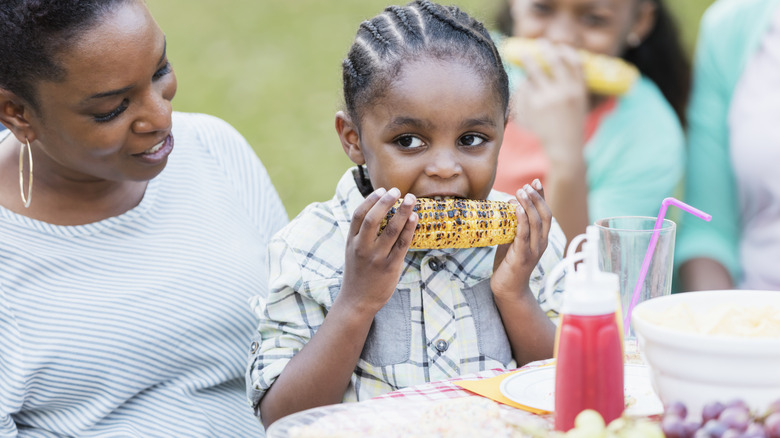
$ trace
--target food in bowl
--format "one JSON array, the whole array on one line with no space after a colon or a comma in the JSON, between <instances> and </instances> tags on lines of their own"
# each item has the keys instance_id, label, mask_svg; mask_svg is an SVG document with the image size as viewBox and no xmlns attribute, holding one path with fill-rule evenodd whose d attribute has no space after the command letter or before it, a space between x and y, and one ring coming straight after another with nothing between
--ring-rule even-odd
<instances>
[{"instance_id":1,"label":"food in bowl","mask_svg":"<svg viewBox=\"0 0 780 438\"><path fill-rule=\"evenodd\" d=\"M707 309L699 310L692 308L688 303L680 303L670 308L660 311L644 310L644 317L648 322L660 326L691 333L745 337L757 337L780 338L780 307L760 305L746 306L737 301L730 303L724 303Z\"/></svg>"},{"instance_id":2,"label":"food in bowl","mask_svg":"<svg viewBox=\"0 0 780 438\"><path fill-rule=\"evenodd\" d=\"M736 399L743 399L753 412L762 411L780 395L780 336L739 336L738 320L744 320L749 326L756 322L758 309L780 309L780 291L721 290L683 293L651 299L639 304L632 313L632 324L637 335L640 352L650 368L653 387L664 404L680 401L686 405L690 416L700 418L702 409L707 403L718 400L725 401ZM695 320L701 320L710 328L699 327ZM747 317L737 317L744 309ZM691 314L680 311L687 307ZM761 313L757 319L767 318Z\"/></svg>"}]
</instances>

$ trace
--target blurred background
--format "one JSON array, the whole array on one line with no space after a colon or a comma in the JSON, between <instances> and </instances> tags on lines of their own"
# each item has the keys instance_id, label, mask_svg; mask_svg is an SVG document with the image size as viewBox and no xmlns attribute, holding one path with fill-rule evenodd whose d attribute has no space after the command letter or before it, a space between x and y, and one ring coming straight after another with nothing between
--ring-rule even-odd
<instances>
[{"instance_id":1,"label":"blurred background","mask_svg":"<svg viewBox=\"0 0 780 438\"><path fill-rule=\"evenodd\" d=\"M393 0L147 0L148 5L167 36L169 58L176 72L179 86L173 107L179 111L210 113L228 121L244 135L265 165L290 217L295 217L308 203L331 199L336 182L351 163L343 152L334 128L334 114L342 107L340 67L360 23L380 13ZM692 53L701 13L714 0L665 0L675 13L688 51ZM441 3L455 4L482 21L491 29L502 0L455 0Z\"/></svg>"}]
</instances>

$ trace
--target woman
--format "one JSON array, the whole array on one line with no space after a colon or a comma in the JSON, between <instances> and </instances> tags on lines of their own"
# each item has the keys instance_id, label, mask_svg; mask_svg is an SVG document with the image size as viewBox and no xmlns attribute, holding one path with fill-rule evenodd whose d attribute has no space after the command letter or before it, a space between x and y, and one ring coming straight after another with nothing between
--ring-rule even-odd
<instances>
[{"instance_id":1,"label":"woman","mask_svg":"<svg viewBox=\"0 0 780 438\"><path fill-rule=\"evenodd\" d=\"M777 115L780 110L780 84L777 73L780 68L780 0L717 0L705 13L702 19L697 45L689 119L689 158L686 177L686 202L712 214L712 222L698 224L695 219L684 221L680 229L675 258L680 267L681 287L683 291L733 288L780 290L780 272L777 268L777 259L780 252L780 175L777 170L780 154L780 131L777 127Z\"/></svg>"},{"instance_id":2,"label":"woman","mask_svg":"<svg viewBox=\"0 0 780 438\"><path fill-rule=\"evenodd\" d=\"M0 7L0 122L8 128L0 137L0 376L0 436L262 436L263 431L246 402L243 371L255 320L247 303L249 296L266 293L266 247L269 237L287 222L285 211L264 169L243 138L226 123L207 115L172 113L171 101L176 91L176 78L167 58L165 37L142 0L5 0Z\"/></svg>"},{"instance_id":3,"label":"woman","mask_svg":"<svg viewBox=\"0 0 780 438\"><path fill-rule=\"evenodd\" d=\"M515 68L514 117L507 127L501 151L495 189L511 192L536 178L542 179L549 205L568 238L584 233L587 225L600 218L625 215L656 216L664 198L675 195L681 184L684 165L684 111L689 85L689 68L672 19L662 0L508 0L508 9L502 16L502 30L509 35L540 40L549 72L533 59L528 59L521 79ZM641 75L628 92L616 97L587 92L577 49L622 58L636 65Z\"/></svg>"}]
</instances>

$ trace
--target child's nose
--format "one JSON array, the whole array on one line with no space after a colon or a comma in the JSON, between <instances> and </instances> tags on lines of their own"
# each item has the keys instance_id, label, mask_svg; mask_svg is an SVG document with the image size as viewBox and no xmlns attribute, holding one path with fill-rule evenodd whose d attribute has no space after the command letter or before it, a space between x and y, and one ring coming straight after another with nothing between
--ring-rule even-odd
<instances>
[{"instance_id":1,"label":"child's nose","mask_svg":"<svg viewBox=\"0 0 780 438\"><path fill-rule=\"evenodd\" d=\"M571 17L564 14L561 14L550 21L545 33L544 37L554 43L560 44L564 44L572 46L576 46L577 40L577 30L575 20Z\"/></svg>"},{"instance_id":2,"label":"child's nose","mask_svg":"<svg viewBox=\"0 0 780 438\"><path fill-rule=\"evenodd\" d=\"M455 153L448 151L440 151L432 156L431 159L426 168L426 174L429 176L434 176L445 179L451 178L460 174L463 170L461 165Z\"/></svg>"}]
</instances>

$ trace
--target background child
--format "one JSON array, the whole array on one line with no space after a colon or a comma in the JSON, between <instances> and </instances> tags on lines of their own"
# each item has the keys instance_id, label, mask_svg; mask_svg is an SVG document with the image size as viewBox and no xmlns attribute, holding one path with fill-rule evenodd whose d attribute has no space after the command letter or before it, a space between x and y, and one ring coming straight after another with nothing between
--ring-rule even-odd
<instances>
[{"instance_id":1,"label":"background child","mask_svg":"<svg viewBox=\"0 0 780 438\"><path fill-rule=\"evenodd\" d=\"M311 204L270 243L270 295L260 309L262 315L248 378L250 400L266 425L287 414L316 406L370 398L399 388L492 368L507 368L552 356L555 329L537 301L543 274L559 261L565 239L541 196L541 183L525 186L516 192L518 227L515 241L502 247L441 250L408 250L418 219L412 208L416 197L509 198L491 190L507 115L509 97L508 80L497 50L483 26L458 9L419 0L404 7L392 6L376 17L361 24L343 67L346 112L337 113L335 125L345 152L358 167L345 173L331 202ZM405 200L384 231L378 235L381 220L400 197Z\"/></svg>"},{"instance_id":2,"label":"background child","mask_svg":"<svg viewBox=\"0 0 780 438\"><path fill-rule=\"evenodd\" d=\"M689 86L689 64L681 46L673 20L662 0L507 0L507 11L502 15L503 31L508 35L540 39L543 45L543 54L551 67L551 74L546 74L535 59L527 59L526 80L518 78L513 99L514 120L509 123L501 151L495 188L502 191L538 177L544 183L547 202L568 238L584 232L587 225L600 218L623 215L656 216L663 198L678 194L684 167L684 114ZM642 75L629 92L617 98L594 95L586 90L583 71L575 49L621 57L637 66Z\"/></svg>"}]
</instances>

